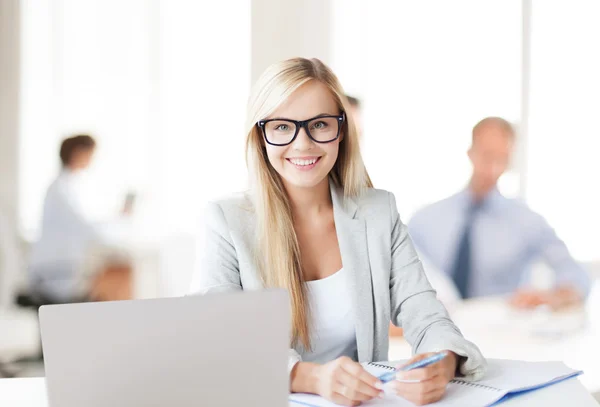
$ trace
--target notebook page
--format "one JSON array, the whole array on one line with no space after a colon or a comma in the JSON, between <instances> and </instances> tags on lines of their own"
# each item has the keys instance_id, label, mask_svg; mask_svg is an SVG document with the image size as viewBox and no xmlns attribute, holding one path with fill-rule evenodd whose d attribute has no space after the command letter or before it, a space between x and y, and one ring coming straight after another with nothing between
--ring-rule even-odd
<instances>
[{"instance_id":1,"label":"notebook page","mask_svg":"<svg viewBox=\"0 0 600 407\"><path fill-rule=\"evenodd\" d=\"M530 362L511 360L488 359L488 368L485 377L476 383L503 390L505 393L540 387L550 382L577 374L579 372L569 368L562 362Z\"/></svg>"},{"instance_id":2,"label":"notebook page","mask_svg":"<svg viewBox=\"0 0 600 407\"><path fill-rule=\"evenodd\" d=\"M479 382L453 381L448 385L445 395L439 402L430 404L431 406L458 407L471 406L469 405L486 406L492 404L502 398L506 393L498 388L489 388L483 385ZM364 403L365 406L379 406L383 407L390 406L413 406L415 405L393 394L386 393L386 399L382 400L374 400L368 403ZM378 376L388 371L384 366L397 366L406 362L400 361L395 363L387 362L383 362L364 364L366 370L373 375Z\"/></svg>"},{"instance_id":3,"label":"notebook page","mask_svg":"<svg viewBox=\"0 0 600 407\"><path fill-rule=\"evenodd\" d=\"M477 382L470 382L458 379L454 380L450 383L442 400L430 405L441 407L488 406L493 404L509 393L542 387L559 379L573 376L581 372L571 369L561 362L530 362L506 360L489 359L487 372L485 378ZM391 407L398 407L413 406L413 404L386 391L386 398L373 400L362 404L364 406ZM320 407L335 407L336 405L318 396L312 395L295 395L290 396L291 401L298 401L300 405ZM384 365L391 366L388 362L379 364L368 364L364 365L367 371L373 375L378 376L388 371Z\"/></svg>"},{"instance_id":4,"label":"notebook page","mask_svg":"<svg viewBox=\"0 0 600 407\"><path fill-rule=\"evenodd\" d=\"M430 404L431 406L448 407L483 406L488 406L501 399L506 393L496 389L489 389L469 383L450 383L442 400L436 403ZM337 405L318 396L307 394L293 394L290 396L291 406L337 407ZM361 406L386 407L413 407L414 404L404 399L393 394L386 388L386 395L385 399L376 399L362 404ZM364 364L365 369L373 375L378 376L390 370L381 366L390 365L384 362L379 366L376 364Z\"/></svg>"},{"instance_id":5,"label":"notebook page","mask_svg":"<svg viewBox=\"0 0 600 407\"><path fill-rule=\"evenodd\" d=\"M479 388L471 388L460 385L451 383L448 387L445 395L439 402L430 404L428 406L449 407L482 406L482 407L491 405L502 398L506 394L498 390L492 391ZM295 407L301 406L314 407L337 407L337 405L318 396L307 394L295 394L290 399L290 406ZM364 403L360 406L371 407L414 407L414 404L400 397L390 394L386 394L386 399L375 399Z\"/></svg>"}]
</instances>

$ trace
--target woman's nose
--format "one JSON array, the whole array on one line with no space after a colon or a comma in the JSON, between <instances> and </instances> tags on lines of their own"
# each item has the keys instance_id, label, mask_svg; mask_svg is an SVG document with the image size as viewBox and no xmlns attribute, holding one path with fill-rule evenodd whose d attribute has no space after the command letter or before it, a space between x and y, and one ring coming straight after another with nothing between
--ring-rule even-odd
<instances>
[{"instance_id":1,"label":"woman's nose","mask_svg":"<svg viewBox=\"0 0 600 407\"><path fill-rule=\"evenodd\" d=\"M305 128L301 128L293 144L293 148L300 151L307 150L309 150L313 148L314 144L313 140L310 138Z\"/></svg>"}]
</instances>

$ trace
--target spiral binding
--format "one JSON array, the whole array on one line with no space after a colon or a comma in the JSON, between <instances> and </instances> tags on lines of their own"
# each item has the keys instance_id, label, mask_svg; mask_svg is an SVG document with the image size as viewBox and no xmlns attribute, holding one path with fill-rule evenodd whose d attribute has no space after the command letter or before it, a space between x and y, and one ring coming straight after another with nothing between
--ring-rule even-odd
<instances>
[{"instance_id":1,"label":"spiral binding","mask_svg":"<svg viewBox=\"0 0 600 407\"><path fill-rule=\"evenodd\" d=\"M475 388L479 388L498 392L502 391L502 390L489 386L481 384L474 382L467 381L456 379L452 380L451 379L451 383ZM394 367L378 363L373 362L369 362L368 365L376 367L385 369L391 371L395 370Z\"/></svg>"},{"instance_id":2,"label":"spiral binding","mask_svg":"<svg viewBox=\"0 0 600 407\"><path fill-rule=\"evenodd\" d=\"M381 368L392 371L396 369L395 368L391 366L381 364L373 362L370 362L367 364L376 367Z\"/></svg>"},{"instance_id":3,"label":"spiral binding","mask_svg":"<svg viewBox=\"0 0 600 407\"><path fill-rule=\"evenodd\" d=\"M455 379L450 381L452 382L450 383L471 387L478 388L495 391L503 391L497 388L485 385L474 382L459 380Z\"/></svg>"}]
</instances>

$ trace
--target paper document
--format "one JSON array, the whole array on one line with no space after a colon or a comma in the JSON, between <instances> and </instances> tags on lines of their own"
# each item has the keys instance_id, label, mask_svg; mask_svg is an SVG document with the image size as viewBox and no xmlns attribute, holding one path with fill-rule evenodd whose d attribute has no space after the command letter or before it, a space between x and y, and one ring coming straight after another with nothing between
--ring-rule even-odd
<instances>
[{"instance_id":1,"label":"paper document","mask_svg":"<svg viewBox=\"0 0 600 407\"><path fill-rule=\"evenodd\" d=\"M561 362L531 362L489 359L487 375L479 382L472 382L459 379L455 379L449 384L445 396L438 402L429 405L443 407L485 407L493 405L505 397L541 388L578 375L583 372L571 369ZM315 395L295 393L290 395L290 406L325 407L335 407L335 404ZM362 404L362 406L395 407L410 407L415 405L386 391L386 398L373 400ZM368 372L378 377L393 368L386 363L376 364L363 364Z\"/></svg>"}]
</instances>

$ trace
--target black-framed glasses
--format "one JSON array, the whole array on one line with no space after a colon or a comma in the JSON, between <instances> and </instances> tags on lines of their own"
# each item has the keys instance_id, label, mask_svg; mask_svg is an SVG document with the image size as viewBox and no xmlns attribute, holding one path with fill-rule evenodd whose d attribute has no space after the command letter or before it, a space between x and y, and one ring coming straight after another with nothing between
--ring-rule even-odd
<instances>
[{"instance_id":1,"label":"black-framed glasses","mask_svg":"<svg viewBox=\"0 0 600 407\"><path fill-rule=\"evenodd\" d=\"M304 128L308 136L314 141L318 143L329 143L339 138L343 122L345 121L345 113L343 112L339 115L322 115L303 121L298 121L287 119L281 119L277 118L257 121L257 126L262 130L264 138L268 144L275 146L283 146L291 144L296 138L301 128Z\"/></svg>"}]
</instances>

